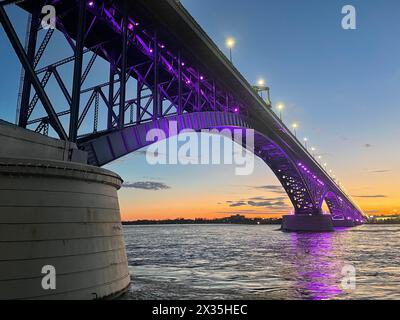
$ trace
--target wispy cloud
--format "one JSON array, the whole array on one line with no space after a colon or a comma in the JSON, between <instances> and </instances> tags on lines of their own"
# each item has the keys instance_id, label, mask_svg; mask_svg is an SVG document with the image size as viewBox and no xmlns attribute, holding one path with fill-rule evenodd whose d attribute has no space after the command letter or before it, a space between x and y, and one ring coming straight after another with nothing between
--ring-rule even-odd
<instances>
[{"instance_id":1,"label":"wispy cloud","mask_svg":"<svg viewBox=\"0 0 400 320\"><path fill-rule=\"evenodd\" d=\"M275 193L282 194L286 194L286 192L282 186L276 185L264 185L262 186L258 186L252 187L256 189L261 189Z\"/></svg>"},{"instance_id":2,"label":"wispy cloud","mask_svg":"<svg viewBox=\"0 0 400 320\"><path fill-rule=\"evenodd\" d=\"M248 200L253 201L283 201L287 199L287 197L277 197L271 198L260 196L256 196L258 197L253 197L248 199Z\"/></svg>"},{"instance_id":3,"label":"wispy cloud","mask_svg":"<svg viewBox=\"0 0 400 320\"><path fill-rule=\"evenodd\" d=\"M223 215L228 214L230 215L235 214L255 214L259 213L255 210L238 210L234 211L219 211L215 213L220 214L225 214Z\"/></svg>"},{"instance_id":4,"label":"wispy cloud","mask_svg":"<svg viewBox=\"0 0 400 320\"><path fill-rule=\"evenodd\" d=\"M287 205L285 202L281 201L271 202L273 201L262 201L258 202L254 201L248 201L248 205L255 207L264 207L268 208L269 207L273 208L278 207L287 207Z\"/></svg>"},{"instance_id":5,"label":"wispy cloud","mask_svg":"<svg viewBox=\"0 0 400 320\"><path fill-rule=\"evenodd\" d=\"M254 188L259 189L274 190L281 190L283 189L282 186L274 185L265 185L263 186L258 186Z\"/></svg>"},{"instance_id":6,"label":"wispy cloud","mask_svg":"<svg viewBox=\"0 0 400 320\"><path fill-rule=\"evenodd\" d=\"M167 185L164 183L148 181L142 181L138 182L130 183L128 182L123 184L123 188L129 188L146 190L150 190L154 191L170 189L171 187Z\"/></svg>"},{"instance_id":7,"label":"wispy cloud","mask_svg":"<svg viewBox=\"0 0 400 320\"><path fill-rule=\"evenodd\" d=\"M387 196L386 195L382 195L379 194L375 195L353 195L353 197L360 198L387 198Z\"/></svg>"},{"instance_id":8,"label":"wispy cloud","mask_svg":"<svg viewBox=\"0 0 400 320\"><path fill-rule=\"evenodd\" d=\"M364 211L364 213L369 214L376 214L380 212L377 210L366 210L368 211Z\"/></svg>"},{"instance_id":9,"label":"wispy cloud","mask_svg":"<svg viewBox=\"0 0 400 320\"><path fill-rule=\"evenodd\" d=\"M240 207L247 206L256 207L260 207L272 209L285 209L289 207L289 205L284 201L288 199L285 197L274 197L270 198L259 196L255 197L254 197L247 199L243 199L234 201L230 200L225 202L230 205L228 206L231 207Z\"/></svg>"},{"instance_id":10,"label":"wispy cloud","mask_svg":"<svg viewBox=\"0 0 400 320\"><path fill-rule=\"evenodd\" d=\"M240 201L238 202L230 202L230 205L228 206L233 207L238 207L247 205L247 203L245 202Z\"/></svg>"},{"instance_id":11,"label":"wispy cloud","mask_svg":"<svg viewBox=\"0 0 400 320\"><path fill-rule=\"evenodd\" d=\"M369 173L386 173L391 172L391 170L381 169L377 169L379 170L368 170Z\"/></svg>"}]
</instances>

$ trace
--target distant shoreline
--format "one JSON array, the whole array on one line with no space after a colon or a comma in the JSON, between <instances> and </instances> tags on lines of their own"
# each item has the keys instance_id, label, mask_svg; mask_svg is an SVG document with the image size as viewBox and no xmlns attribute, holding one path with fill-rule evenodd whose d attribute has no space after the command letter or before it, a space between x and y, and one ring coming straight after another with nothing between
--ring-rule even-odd
<instances>
[{"instance_id":1,"label":"distant shoreline","mask_svg":"<svg viewBox=\"0 0 400 320\"><path fill-rule=\"evenodd\" d=\"M281 225L281 223L265 223L261 224L253 223L219 223L215 222L205 223L197 223L199 222L193 223L183 223L165 222L161 221L145 223L138 221L139 222L133 221L123 221L122 224L127 226L132 225Z\"/></svg>"},{"instance_id":2,"label":"distant shoreline","mask_svg":"<svg viewBox=\"0 0 400 320\"><path fill-rule=\"evenodd\" d=\"M245 216L237 215L233 216L215 219L204 219L200 218L194 219L183 219L183 218L163 220L148 220L126 221L121 222L124 225L182 225L184 224L189 225L198 224L196 225L205 224L226 224L249 225L279 225L283 222L281 218L262 219L264 218L246 218Z\"/></svg>"},{"instance_id":3,"label":"distant shoreline","mask_svg":"<svg viewBox=\"0 0 400 320\"><path fill-rule=\"evenodd\" d=\"M122 224L127 226L132 225L205 225L209 224L240 225L281 225L283 219L279 218L270 218L266 219L262 218L247 218L241 215L233 215L233 216L221 218L213 219L205 219L201 218L191 219L182 219L184 218L161 220L146 220L126 221L122 221ZM400 217L396 216L389 216L387 217L373 218L368 221L367 224L376 225L395 225L400 224Z\"/></svg>"},{"instance_id":4,"label":"distant shoreline","mask_svg":"<svg viewBox=\"0 0 400 320\"><path fill-rule=\"evenodd\" d=\"M145 223L140 221L124 221L123 220L122 225L127 226L133 226L133 225L137 226L142 225L140 226L161 225L280 225L282 224L277 222L273 223L264 223L260 224L252 223L219 223L215 222L205 223L191 223L165 222L161 221ZM400 223L400 222L377 223L372 223L368 222L365 224L370 225L399 225Z\"/></svg>"}]
</instances>

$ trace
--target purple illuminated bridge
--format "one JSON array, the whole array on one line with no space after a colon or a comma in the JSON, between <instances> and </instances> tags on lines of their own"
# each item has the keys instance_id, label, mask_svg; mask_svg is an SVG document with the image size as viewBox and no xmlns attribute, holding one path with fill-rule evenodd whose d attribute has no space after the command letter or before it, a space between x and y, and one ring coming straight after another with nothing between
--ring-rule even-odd
<instances>
[{"instance_id":1,"label":"purple illuminated bridge","mask_svg":"<svg viewBox=\"0 0 400 320\"><path fill-rule=\"evenodd\" d=\"M286 191L294 207L294 214L284 217L283 230L314 231L333 230L334 226L354 226L366 222L366 217L361 210L328 174L272 111L271 106L263 100L182 6L175 0L138 0L132 1L110 0L77 1L71 0L27 0L16 4L22 9L30 13L27 38L21 43L3 6L17 1L4 1L0 8L1 22L24 70L19 107L19 126L74 143L88 153L88 164L102 166L146 146L146 133L153 128L165 128L168 133L169 121L177 121L178 129L249 128L256 130L255 152L272 170ZM41 23L43 16L41 10L44 5L53 5L56 9L56 29L47 29ZM323 214L322 206L325 200L330 210L331 215ZM65 43L65 49L56 50L61 42ZM60 59L60 52L67 53ZM100 79L100 75L106 74L105 79Z\"/></svg>"}]
</instances>

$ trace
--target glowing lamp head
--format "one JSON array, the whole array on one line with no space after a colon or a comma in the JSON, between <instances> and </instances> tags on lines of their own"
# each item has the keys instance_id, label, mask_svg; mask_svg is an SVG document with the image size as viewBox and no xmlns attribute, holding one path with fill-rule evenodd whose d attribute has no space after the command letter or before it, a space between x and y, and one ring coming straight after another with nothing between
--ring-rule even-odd
<instances>
[{"instance_id":1,"label":"glowing lamp head","mask_svg":"<svg viewBox=\"0 0 400 320\"><path fill-rule=\"evenodd\" d=\"M276 104L278 105L276 106L279 111L281 111L285 108L284 104L280 102L281 103Z\"/></svg>"},{"instance_id":2,"label":"glowing lamp head","mask_svg":"<svg viewBox=\"0 0 400 320\"><path fill-rule=\"evenodd\" d=\"M305 141L303 142L307 142L308 140L308 138L306 136L303 140Z\"/></svg>"},{"instance_id":3,"label":"glowing lamp head","mask_svg":"<svg viewBox=\"0 0 400 320\"><path fill-rule=\"evenodd\" d=\"M236 42L234 38L232 37L228 37L230 38L227 38L226 42L226 46L231 49L232 48L234 47Z\"/></svg>"},{"instance_id":4,"label":"glowing lamp head","mask_svg":"<svg viewBox=\"0 0 400 320\"><path fill-rule=\"evenodd\" d=\"M239 110L236 106L236 108L234 108L234 112L237 113L239 112Z\"/></svg>"},{"instance_id":5,"label":"glowing lamp head","mask_svg":"<svg viewBox=\"0 0 400 320\"><path fill-rule=\"evenodd\" d=\"M298 124L297 123L293 123L292 126L293 129L297 129L298 128Z\"/></svg>"},{"instance_id":6,"label":"glowing lamp head","mask_svg":"<svg viewBox=\"0 0 400 320\"><path fill-rule=\"evenodd\" d=\"M257 81L257 85L261 87L265 86L265 84L266 84L264 79L260 79Z\"/></svg>"},{"instance_id":7,"label":"glowing lamp head","mask_svg":"<svg viewBox=\"0 0 400 320\"><path fill-rule=\"evenodd\" d=\"M134 25L131 23L128 24L128 28L131 32L134 28Z\"/></svg>"},{"instance_id":8,"label":"glowing lamp head","mask_svg":"<svg viewBox=\"0 0 400 320\"><path fill-rule=\"evenodd\" d=\"M95 5L94 1L89 1L88 4L89 7L94 7L94 3Z\"/></svg>"}]
</instances>

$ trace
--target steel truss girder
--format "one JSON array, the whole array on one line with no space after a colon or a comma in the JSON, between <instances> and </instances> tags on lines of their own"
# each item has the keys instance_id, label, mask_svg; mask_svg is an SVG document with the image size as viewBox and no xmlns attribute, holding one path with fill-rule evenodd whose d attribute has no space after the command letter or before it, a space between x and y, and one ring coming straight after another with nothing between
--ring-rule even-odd
<instances>
[{"instance_id":1,"label":"steel truss girder","mask_svg":"<svg viewBox=\"0 0 400 320\"><path fill-rule=\"evenodd\" d=\"M0 5L0 21L22 65L25 70L25 75L31 78L32 84L36 91L49 117L49 121L52 126L58 135L62 139L67 140L68 138L62 125L58 118L50 101L39 80L36 75L29 59L10 21L3 7Z\"/></svg>"},{"instance_id":2,"label":"steel truss girder","mask_svg":"<svg viewBox=\"0 0 400 320\"><path fill-rule=\"evenodd\" d=\"M194 67L185 64L185 59L181 56L181 52L170 52L158 37L158 33L150 26L146 29L137 26L127 15L127 10L120 11L115 6L112 14L107 7L112 1L103 2L91 8L82 5L86 1L76 1L79 5L78 31L77 42L74 42L62 23L63 14L59 16L57 25L74 52L74 57L68 57L50 66L35 71L54 33L51 29L47 32L37 52L32 59L32 54L27 55L15 39L4 11L2 13L2 23L29 77L36 92L28 108L29 116L40 98L48 115L39 119L27 120L27 124L39 124L37 130L47 133L50 123L61 138L66 139L66 134L58 118L71 113L69 140L76 141L79 129L87 117L89 109L94 105L93 122L93 133L98 132L100 96L106 105L108 113L107 130L114 131L116 125L121 129L126 126L125 113L130 110L129 126L151 120L158 120L172 114L183 115L196 112L222 112L229 113L237 109L242 116L246 111L238 100L212 79L209 79L200 66L201 61L197 61ZM299 167L295 170L286 163L278 161L277 150L263 150L263 156L269 158L277 172L282 172L279 179L285 187L292 195L291 199L299 213L318 210L328 187L320 184L309 173L302 172ZM82 44L99 21L115 31L115 39L105 41L121 40L121 53L113 55L108 52L105 45L99 44L91 48L84 48ZM94 65L97 55L100 55L110 63L110 77L108 82L85 89L81 88ZM70 108L57 113L53 109L44 89L49 79L53 74ZM72 93L69 92L56 68L64 64L74 61L74 77ZM146 61L144 65L130 66L127 60L128 50L134 50L141 53ZM126 100L126 84L130 78L136 78L136 98ZM94 52L82 75L82 55L89 52ZM81 113L79 109L81 95L87 92L92 93ZM84 28L85 9L94 15L88 28ZM343 212L351 212L356 210L347 204L339 206ZM103 88L109 86L108 99L104 96ZM41 83L37 78L38 73L45 73ZM113 111L119 97L118 114ZM331 207L339 207L331 201ZM115 80L115 74L119 74L119 79ZM128 23L132 24L133 28L128 28ZM117 83L119 88L114 90ZM144 94L148 90L151 94Z\"/></svg>"},{"instance_id":3,"label":"steel truss girder","mask_svg":"<svg viewBox=\"0 0 400 320\"><path fill-rule=\"evenodd\" d=\"M99 87L109 86L114 96L112 102L108 99L109 103L113 109L116 99L120 99L117 123L112 115L113 122L108 121L108 130L116 124L125 126L125 112L130 111L129 124L147 121L143 118L146 114L153 119L173 114L182 114L183 112L229 110L229 105L233 104L230 97L217 88L214 81L207 81L199 70L185 65L179 53L176 57L159 44L156 34L150 35L148 31L140 31L136 27L134 31L126 29L124 42L124 20L122 15L119 23L112 23L110 19L103 19L106 9L102 8L97 12L92 8L85 8L95 14L88 29L82 32L84 40L97 21L108 22L122 38L122 53L116 61L109 61L120 75L120 80L113 79L106 83L86 89L81 89L80 94L94 90ZM62 76L58 73L56 67L75 61L76 67L81 64L75 59L89 52L93 52L88 64L81 76L80 86L82 86L91 70L98 55L97 50L105 51L101 44L89 49L85 48L82 52L77 54L77 48L75 43L73 48L75 52L74 56L68 57L49 66L36 70L38 74L46 72L42 80L42 86L45 87L51 75L54 74L58 84L72 110L76 109L74 100L77 100L77 85L74 79L75 88L71 94L67 92L66 87L61 80ZM130 47L134 47L146 55L151 66L143 71L140 66L123 66L124 56ZM120 95L124 96L124 88L130 77L133 69L137 80L137 98L126 100ZM36 55L35 64L36 68L55 31L50 29L45 36ZM63 25L62 20L58 19L57 25L64 35L67 41L72 42ZM161 68L164 74L170 73L170 79L160 84L158 80ZM36 94L29 105L28 114L31 115L34 108L38 101ZM145 90L150 90L153 94L153 98L142 102L147 96L141 93ZM153 82L147 81L152 72L154 73ZM119 82L119 87L114 95L114 86ZM78 120L83 121L85 117L78 116ZM73 126L74 121L70 121L70 131ZM114 65L121 64L119 71ZM74 140L74 135L70 133L70 139ZM76 115L71 114L71 119L75 119ZM122 69L128 70L126 76ZM27 123L36 123L35 119ZM130 21L126 18L126 24ZM125 81L120 82L123 77ZM64 111L60 113L65 115ZM168 101L168 105L164 104Z\"/></svg>"}]
</instances>

